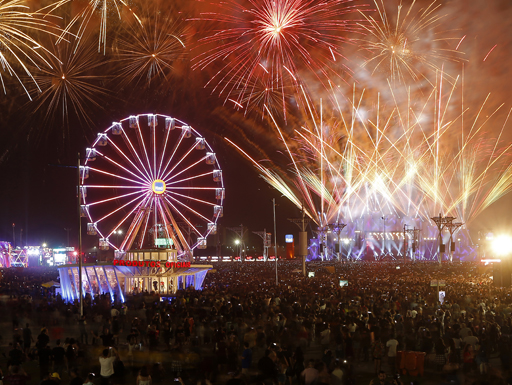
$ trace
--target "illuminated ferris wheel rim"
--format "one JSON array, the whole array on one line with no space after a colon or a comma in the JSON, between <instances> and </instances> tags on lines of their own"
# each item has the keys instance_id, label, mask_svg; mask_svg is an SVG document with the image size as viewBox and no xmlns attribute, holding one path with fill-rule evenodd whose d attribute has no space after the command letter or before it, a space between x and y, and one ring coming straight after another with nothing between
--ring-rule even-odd
<instances>
[{"instance_id":1,"label":"illuminated ferris wheel rim","mask_svg":"<svg viewBox=\"0 0 512 385\"><path fill-rule=\"evenodd\" d=\"M126 223L129 217L150 207L154 211L156 232L156 218L160 216L168 236L176 244L175 237L170 236L168 228L172 226L175 230L178 226L171 212L177 213L194 231L197 241L191 246L181 238L183 252L190 251L201 245L206 246L206 237L211 233L216 231L216 223L221 215L224 196L224 187L221 169L215 154L203 136L188 124L176 118L160 114L132 115L117 122L113 122L111 126L98 135L91 148L87 148L87 157L81 173L81 185L84 211L91 222L88 226L92 225L100 236L100 247L102 241L120 251L128 250L126 241L127 235L119 247L112 243L111 238L122 225ZM95 206L121 199L130 198L129 202L100 218L94 219L90 209ZM126 209L133 206L121 222L108 231L100 229L99 223L121 210ZM87 201L87 189L102 190L122 190L123 194L96 201ZM90 173L113 177L124 183L107 184L83 184ZM187 199L196 203L213 207L214 214L211 219L183 203L180 199ZM202 221L206 222L205 231L201 232L183 215L179 208L189 211ZM170 164L180 145L194 135L193 144L174 165ZM206 154L183 169L179 169L180 164L195 150L206 150ZM89 165L97 157L106 160L109 165L117 168L117 174ZM164 120L164 140L162 153L158 155L157 144L161 146L162 142L157 141L156 135L159 118ZM168 143L171 131L181 129L178 139L168 160L166 160ZM150 130L150 140L153 147L148 149L144 141L140 120L147 117L147 125ZM211 171L185 177L195 167L203 161L208 165L213 166ZM138 143L142 147L137 151L124 127L128 123L129 128L136 128ZM194 192L215 192L215 202L207 201L190 195ZM121 136L130 150L131 157L125 154L113 140L114 136ZM109 144L121 158L119 162L98 148ZM213 177L214 185L202 184L190 186L190 184L209 176ZM146 232L149 221L147 218L144 230ZM133 238L129 243L133 243Z\"/></svg>"}]
</instances>

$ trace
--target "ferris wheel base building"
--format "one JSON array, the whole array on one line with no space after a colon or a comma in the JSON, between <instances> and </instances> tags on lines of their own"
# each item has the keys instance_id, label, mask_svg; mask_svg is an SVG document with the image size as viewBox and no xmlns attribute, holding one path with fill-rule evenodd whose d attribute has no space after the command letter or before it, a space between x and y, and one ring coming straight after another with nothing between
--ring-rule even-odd
<instances>
[{"instance_id":1,"label":"ferris wheel base building","mask_svg":"<svg viewBox=\"0 0 512 385\"><path fill-rule=\"evenodd\" d=\"M105 294L109 294L112 300L116 299L125 302L129 296L152 292L162 297L174 297L179 290L190 289L201 290L207 273L212 267L211 265L193 265L189 262L178 261L176 249L148 249L128 251L122 259L116 259L112 261L98 264L83 264L82 269L82 290L84 297L87 293L92 296ZM72 302L79 298L79 264L59 266L59 270L62 298L68 301Z\"/></svg>"}]
</instances>

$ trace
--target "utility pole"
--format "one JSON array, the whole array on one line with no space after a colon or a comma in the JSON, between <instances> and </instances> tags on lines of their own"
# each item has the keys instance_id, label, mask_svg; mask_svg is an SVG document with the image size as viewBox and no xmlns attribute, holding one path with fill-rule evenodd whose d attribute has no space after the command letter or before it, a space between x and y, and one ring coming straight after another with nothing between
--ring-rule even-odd
<instances>
[{"instance_id":1,"label":"utility pole","mask_svg":"<svg viewBox=\"0 0 512 385\"><path fill-rule=\"evenodd\" d=\"M299 237L299 255L302 259L302 272L304 277L306 277L306 267L307 245L307 233L306 229L307 225L310 221L310 219L306 218L304 209L303 207L301 211L302 215L302 218L288 218L289 221L296 224L300 228Z\"/></svg>"},{"instance_id":2,"label":"utility pole","mask_svg":"<svg viewBox=\"0 0 512 385\"><path fill-rule=\"evenodd\" d=\"M276 281L276 285L277 287L279 283L278 278L278 263L277 246L277 242L276 223L276 207L275 198L273 198L273 206L274 226L274 240L275 260L275 265Z\"/></svg>"},{"instance_id":3,"label":"utility pole","mask_svg":"<svg viewBox=\"0 0 512 385\"><path fill-rule=\"evenodd\" d=\"M271 246L271 233L267 233L265 228L263 231L258 231L260 232L253 231L253 233L259 236L263 239L263 253L264 261L267 262L268 258L268 250Z\"/></svg>"},{"instance_id":4,"label":"utility pole","mask_svg":"<svg viewBox=\"0 0 512 385\"><path fill-rule=\"evenodd\" d=\"M67 242L66 247L69 247L70 245L70 234L71 228L64 228L64 229L67 233Z\"/></svg>"}]
</instances>

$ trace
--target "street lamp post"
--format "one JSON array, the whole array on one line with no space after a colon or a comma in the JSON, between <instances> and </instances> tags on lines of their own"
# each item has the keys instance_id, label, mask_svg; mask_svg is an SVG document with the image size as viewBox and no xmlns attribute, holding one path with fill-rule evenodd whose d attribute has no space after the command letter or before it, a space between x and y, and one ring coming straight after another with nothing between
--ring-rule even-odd
<instances>
[{"instance_id":1,"label":"street lamp post","mask_svg":"<svg viewBox=\"0 0 512 385\"><path fill-rule=\"evenodd\" d=\"M275 263L276 283L276 287L278 284L278 265L277 246L277 242L276 223L276 209L275 198L273 198L273 206L274 226L274 239L275 259Z\"/></svg>"},{"instance_id":2,"label":"street lamp post","mask_svg":"<svg viewBox=\"0 0 512 385\"><path fill-rule=\"evenodd\" d=\"M239 257L240 255L240 261L243 262L244 260L242 254L242 252L244 244L244 234L245 232L243 224L239 225L241 226L226 228L229 230L233 231L239 238L234 242L238 245L239 243L236 242L240 242L240 252Z\"/></svg>"},{"instance_id":3,"label":"street lamp post","mask_svg":"<svg viewBox=\"0 0 512 385\"><path fill-rule=\"evenodd\" d=\"M120 229L119 228L116 232L116 239L118 246L119 244L119 236L124 232Z\"/></svg>"},{"instance_id":4,"label":"street lamp post","mask_svg":"<svg viewBox=\"0 0 512 385\"><path fill-rule=\"evenodd\" d=\"M236 244L239 251L240 260L242 261L242 244L240 240L238 239L235 240L235 246Z\"/></svg>"},{"instance_id":5,"label":"street lamp post","mask_svg":"<svg viewBox=\"0 0 512 385\"><path fill-rule=\"evenodd\" d=\"M384 258L386 254L386 217L385 215L380 218L383 220L383 248L382 252Z\"/></svg>"},{"instance_id":6,"label":"street lamp post","mask_svg":"<svg viewBox=\"0 0 512 385\"><path fill-rule=\"evenodd\" d=\"M77 161L77 179L78 195L77 193L78 201L77 207L78 211L78 250L79 272L79 292L80 312L80 316L83 316L83 297L82 266L83 263L82 258L82 246L81 215L81 187L80 162L81 164L80 157L80 152L78 152Z\"/></svg>"}]
</instances>

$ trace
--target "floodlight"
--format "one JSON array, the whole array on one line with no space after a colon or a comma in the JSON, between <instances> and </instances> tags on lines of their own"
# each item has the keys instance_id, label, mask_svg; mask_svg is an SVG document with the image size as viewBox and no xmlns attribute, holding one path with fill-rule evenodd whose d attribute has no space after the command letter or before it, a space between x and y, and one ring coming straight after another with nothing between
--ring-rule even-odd
<instances>
[{"instance_id":1,"label":"floodlight","mask_svg":"<svg viewBox=\"0 0 512 385\"><path fill-rule=\"evenodd\" d=\"M495 237L494 238L492 242L492 247L495 254L502 256L512 253L512 237L508 235L499 235Z\"/></svg>"}]
</instances>

